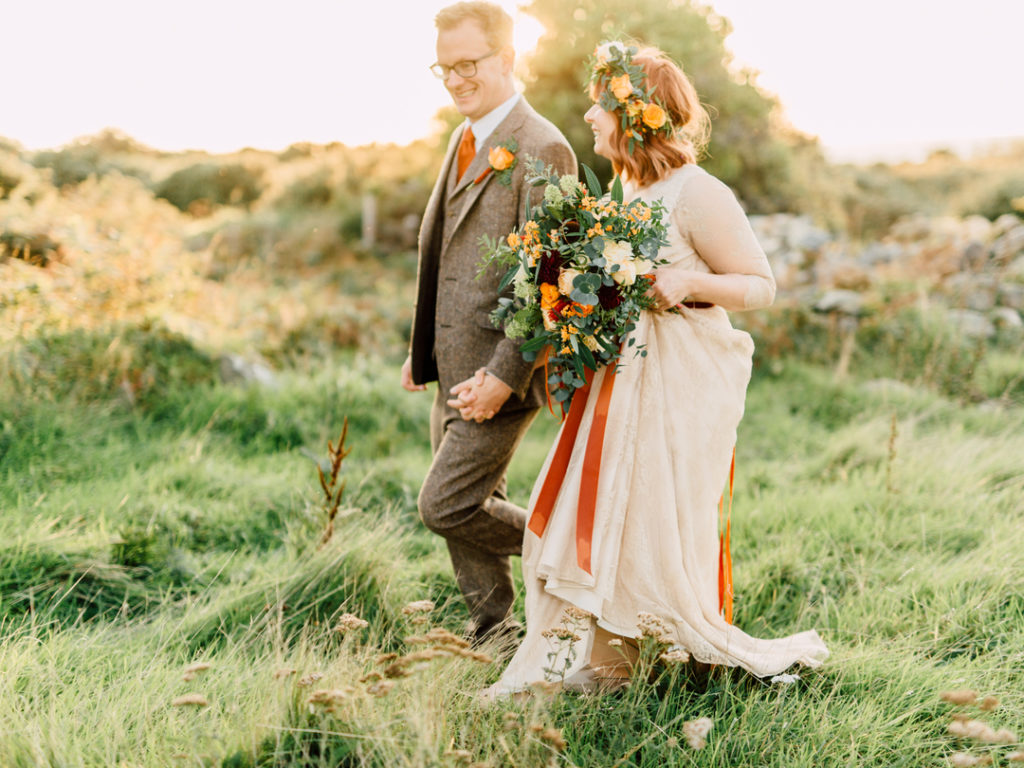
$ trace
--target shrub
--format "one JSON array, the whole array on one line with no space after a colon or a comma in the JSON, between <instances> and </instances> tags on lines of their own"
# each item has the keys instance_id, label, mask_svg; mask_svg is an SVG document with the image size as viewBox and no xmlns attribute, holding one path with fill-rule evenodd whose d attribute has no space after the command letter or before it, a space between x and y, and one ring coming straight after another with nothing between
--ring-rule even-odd
<instances>
[{"instance_id":1,"label":"shrub","mask_svg":"<svg viewBox=\"0 0 1024 768\"><path fill-rule=\"evenodd\" d=\"M204 162L188 166L173 173L158 184L154 191L157 197L165 199L182 211L195 211L204 207L202 203L209 205L236 205L248 208L262 193L263 171L237 163L223 164L212 162Z\"/></svg>"}]
</instances>

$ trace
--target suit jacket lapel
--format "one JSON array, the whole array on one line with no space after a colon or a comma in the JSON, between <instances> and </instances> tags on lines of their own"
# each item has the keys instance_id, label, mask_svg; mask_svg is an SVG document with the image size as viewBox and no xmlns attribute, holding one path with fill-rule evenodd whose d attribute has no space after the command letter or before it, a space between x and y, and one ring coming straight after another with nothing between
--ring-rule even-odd
<instances>
[{"instance_id":1,"label":"suit jacket lapel","mask_svg":"<svg viewBox=\"0 0 1024 768\"><path fill-rule=\"evenodd\" d=\"M489 167L488 154L490 149L506 141L521 127L528 113L529 108L522 96L509 114L492 132L449 197L449 203L462 193L466 196L459 204L459 211L452 232L458 229L486 186L493 181L494 172L487 173L479 183L473 183ZM501 236L506 233L496 233ZM517 157L517 162L521 159Z\"/></svg>"}]
</instances>

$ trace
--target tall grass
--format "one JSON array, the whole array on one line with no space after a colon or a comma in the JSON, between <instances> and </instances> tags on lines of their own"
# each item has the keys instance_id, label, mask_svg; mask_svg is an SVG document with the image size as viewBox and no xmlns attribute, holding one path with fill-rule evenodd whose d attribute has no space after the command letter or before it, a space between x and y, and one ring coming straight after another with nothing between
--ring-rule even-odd
<instances>
[{"instance_id":1,"label":"tall grass","mask_svg":"<svg viewBox=\"0 0 1024 768\"><path fill-rule=\"evenodd\" d=\"M442 543L418 524L414 497L430 458L426 435L429 396L401 392L394 364L364 356L335 357L318 368L282 373L277 388L230 387L215 382L213 361L186 348L140 344L169 365L169 386L154 385L129 402L117 387L97 388L92 374L65 388L57 401L31 378L0 383L0 765L20 766L490 766L937 765L964 744L946 732L950 706L938 700L939 690L969 686L1002 699L990 721L1019 732L1024 726L1024 559L1018 534L1024 515L1024 412L1011 405L966 405L926 389L834 380L830 369L783 360L756 373L739 439L734 541L737 624L755 635L776 636L816 626L834 653L823 669L786 686L733 672L668 668L620 693L597 697L569 693L483 707L473 694L498 676L500 666L442 652L405 677L378 680L388 664L377 657L424 649L410 638L433 626L458 632L466 618ZM342 470L349 487L330 543L317 550L323 523L315 468L347 415L351 453ZM558 425L542 416L509 471L512 496L524 500ZM83 355L53 355L46 371L76 359L80 368L108 345L82 337L67 342ZM682 725L703 716L715 723L703 750L688 747ZM422 598L439 604L422 626L402 606ZM345 612L365 618L370 626L339 633L334 627ZM172 705L185 694L200 694L208 706ZM212 666L186 682L182 674L197 660ZM995 744L975 751L1004 755L1011 748Z\"/></svg>"}]
</instances>

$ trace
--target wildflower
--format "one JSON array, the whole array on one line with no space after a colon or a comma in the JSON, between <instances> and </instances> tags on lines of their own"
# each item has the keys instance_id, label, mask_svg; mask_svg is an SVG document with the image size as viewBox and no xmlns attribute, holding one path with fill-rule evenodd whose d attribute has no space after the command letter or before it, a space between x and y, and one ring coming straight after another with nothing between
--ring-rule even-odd
<instances>
[{"instance_id":1,"label":"wildflower","mask_svg":"<svg viewBox=\"0 0 1024 768\"><path fill-rule=\"evenodd\" d=\"M180 696L176 698L171 702L171 706L177 707L190 706L205 707L209 705L208 699L201 694L195 693L191 693Z\"/></svg>"},{"instance_id":2,"label":"wildflower","mask_svg":"<svg viewBox=\"0 0 1024 768\"><path fill-rule=\"evenodd\" d=\"M638 627L642 636L647 637L668 645L672 645L671 629L668 624L658 617L652 614L644 612L638 614L639 622Z\"/></svg>"},{"instance_id":3,"label":"wildflower","mask_svg":"<svg viewBox=\"0 0 1024 768\"><path fill-rule=\"evenodd\" d=\"M707 717L689 721L683 723L683 732L690 747L696 750L703 748L706 744L706 738L713 726L713 721Z\"/></svg>"},{"instance_id":4,"label":"wildflower","mask_svg":"<svg viewBox=\"0 0 1024 768\"><path fill-rule=\"evenodd\" d=\"M195 677L211 668L212 664L205 662L194 662L185 669L182 679L186 682L192 681Z\"/></svg>"},{"instance_id":5,"label":"wildflower","mask_svg":"<svg viewBox=\"0 0 1024 768\"><path fill-rule=\"evenodd\" d=\"M770 681L772 683L778 683L784 685L789 685L799 680L801 675L797 674L780 674L772 677Z\"/></svg>"},{"instance_id":6,"label":"wildflower","mask_svg":"<svg viewBox=\"0 0 1024 768\"><path fill-rule=\"evenodd\" d=\"M562 626L558 626L551 629L545 630L541 633L544 638L551 639L568 640L572 642L577 642L581 640L581 637L568 627Z\"/></svg>"},{"instance_id":7,"label":"wildflower","mask_svg":"<svg viewBox=\"0 0 1024 768\"><path fill-rule=\"evenodd\" d=\"M559 187L563 194L568 196L581 190L582 188L576 176L575 175L565 174L559 178Z\"/></svg>"},{"instance_id":8,"label":"wildflower","mask_svg":"<svg viewBox=\"0 0 1024 768\"><path fill-rule=\"evenodd\" d=\"M299 679L295 684L302 687L308 687L319 680L323 678L323 674L319 673L312 673Z\"/></svg>"},{"instance_id":9,"label":"wildflower","mask_svg":"<svg viewBox=\"0 0 1024 768\"><path fill-rule=\"evenodd\" d=\"M612 638L607 641L607 645L610 647L620 647L624 644L621 638Z\"/></svg>"},{"instance_id":10,"label":"wildflower","mask_svg":"<svg viewBox=\"0 0 1024 768\"><path fill-rule=\"evenodd\" d=\"M277 669L273 674L273 679L282 679L297 673L296 669L288 667L284 668Z\"/></svg>"},{"instance_id":11,"label":"wildflower","mask_svg":"<svg viewBox=\"0 0 1024 768\"><path fill-rule=\"evenodd\" d=\"M428 613L434 610L435 606L434 602L427 600L418 600L410 603L403 607L402 612L406 615L410 615L418 613Z\"/></svg>"},{"instance_id":12,"label":"wildflower","mask_svg":"<svg viewBox=\"0 0 1024 768\"><path fill-rule=\"evenodd\" d=\"M940 699L956 705L966 705L974 703L978 695L976 691L965 689L947 691L940 693Z\"/></svg>"},{"instance_id":13,"label":"wildflower","mask_svg":"<svg viewBox=\"0 0 1024 768\"><path fill-rule=\"evenodd\" d=\"M357 630L365 628L369 626L369 622L350 613L344 613L338 620L338 624L334 627L334 631L342 633L352 630Z\"/></svg>"},{"instance_id":14,"label":"wildflower","mask_svg":"<svg viewBox=\"0 0 1024 768\"><path fill-rule=\"evenodd\" d=\"M684 650L680 648L672 649L659 655L660 660L667 664L675 664L688 662L690 658L689 654Z\"/></svg>"},{"instance_id":15,"label":"wildflower","mask_svg":"<svg viewBox=\"0 0 1024 768\"><path fill-rule=\"evenodd\" d=\"M563 620L582 622L589 621L593 616L592 614L575 606L568 606L563 613Z\"/></svg>"},{"instance_id":16,"label":"wildflower","mask_svg":"<svg viewBox=\"0 0 1024 768\"><path fill-rule=\"evenodd\" d=\"M510 232L507 237L506 241L509 247L515 249L519 247L520 241L519 235L515 232Z\"/></svg>"}]
</instances>

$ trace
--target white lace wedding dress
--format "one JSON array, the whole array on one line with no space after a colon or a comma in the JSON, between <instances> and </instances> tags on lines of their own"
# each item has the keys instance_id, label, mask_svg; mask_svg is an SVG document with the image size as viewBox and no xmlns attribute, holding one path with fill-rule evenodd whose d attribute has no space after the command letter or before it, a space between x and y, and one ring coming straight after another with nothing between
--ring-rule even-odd
<instances>
[{"instance_id":1,"label":"white lace wedding dress","mask_svg":"<svg viewBox=\"0 0 1024 768\"><path fill-rule=\"evenodd\" d=\"M511 693L553 677L546 669L563 666L567 643L545 637L545 631L561 625L566 607L575 606L595 616L579 633L573 660L558 678L585 685L591 676L589 663L594 640L594 623L615 636L638 638L638 613L653 613L669 625L674 643L700 662L741 667L760 677L776 674L797 663L816 667L829 653L815 630L777 639L757 639L725 621L720 613L718 587L718 501L726 485L751 367L753 344L748 334L732 327L724 309L716 307L643 312L632 336L648 350L645 359L626 351L614 382L605 431L593 526L590 573L577 562L576 517L583 459L600 385L609 370L603 368L595 376L565 475L542 536L526 531L523 556L527 635L492 693ZM768 263L730 189L695 165L686 165L650 187L626 190L626 199L663 200L670 226L669 245L658 254L674 268L747 274L746 309L770 304L775 292ZM534 488L530 504L532 513L557 445L557 439ZM561 648L557 662L548 655Z\"/></svg>"}]
</instances>

